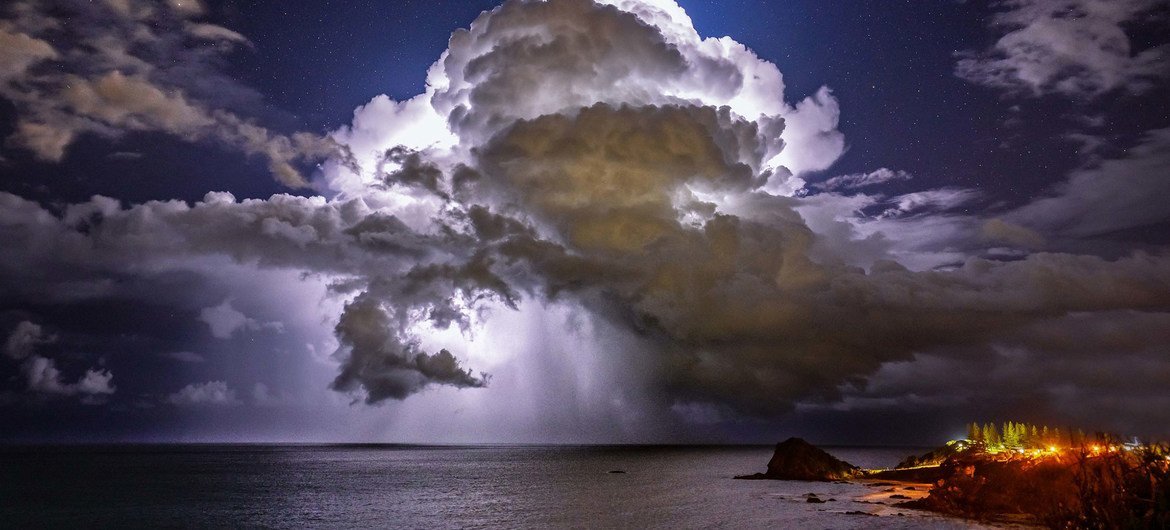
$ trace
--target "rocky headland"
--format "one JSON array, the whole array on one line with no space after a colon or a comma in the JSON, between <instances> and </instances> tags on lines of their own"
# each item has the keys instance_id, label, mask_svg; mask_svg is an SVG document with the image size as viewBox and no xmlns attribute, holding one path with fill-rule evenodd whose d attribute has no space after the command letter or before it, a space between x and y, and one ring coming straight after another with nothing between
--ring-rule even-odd
<instances>
[{"instance_id":1,"label":"rocky headland","mask_svg":"<svg viewBox=\"0 0 1170 530\"><path fill-rule=\"evenodd\" d=\"M843 480L860 477L863 471L858 467L838 459L800 438L790 438L776 445L773 456L768 463L766 472L734 477L738 479L760 480L765 479L777 480L832 481Z\"/></svg>"},{"instance_id":2,"label":"rocky headland","mask_svg":"<svg viewBox=\"0 0 1170 530\"><path fill-rule=\"evenodd\" d=\"M868 502L879 497L886 506L923 510L972 519L1048 526L1052 528L1170 528L1170 459L1166 446L1140 446L1132 444L1097 444L1074 447L989 452L984 445L967 441L952 442L929 453L907 457L895 469L865 470L841 460L799 438L791 438L777 445L766 472L734 477L744 479L857 482L875 488L875 493L857 501Z\"/></svg>"}]
</instances>

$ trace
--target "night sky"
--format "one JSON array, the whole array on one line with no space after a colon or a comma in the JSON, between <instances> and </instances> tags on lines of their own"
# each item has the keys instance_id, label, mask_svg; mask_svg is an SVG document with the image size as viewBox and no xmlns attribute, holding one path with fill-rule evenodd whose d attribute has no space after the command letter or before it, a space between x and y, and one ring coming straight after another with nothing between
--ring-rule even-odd
<instances>
[{"instance_id":1,"label":"night sky","mask_svg":"<svg viewBox=\"0 0 1170 530\"><path fill-rule=\"evenodd\" d=\"M854 1L727 1L618 0L333 2L16 0L0 12L0 441L375 441L398 442L772 442L794 434L824 443L921 444L959 435L967 421L1012 421L1170 437L1170 28L1170 2L1162 0Z\"/></svg>"}]
</instances>

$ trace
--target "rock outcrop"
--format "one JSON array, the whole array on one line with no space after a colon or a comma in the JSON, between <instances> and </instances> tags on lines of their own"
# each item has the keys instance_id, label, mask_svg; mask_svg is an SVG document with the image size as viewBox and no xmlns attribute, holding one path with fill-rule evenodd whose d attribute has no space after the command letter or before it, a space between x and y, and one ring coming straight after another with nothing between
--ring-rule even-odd
<instances>
[{"instance_id":1,"label":"rock outcrop","mask_svg":"<svg viewBox=\"0 0 1170 530\"><path fill-rule=\"evenodd\" d=\"M831 481L852 479L861 475L862 470L853 465L838 459L800 438L791 438L776 445L775 451L767 466L767 472L735 477L741 479L759 479L821 481Z\"/></svg>"}]
</instances>

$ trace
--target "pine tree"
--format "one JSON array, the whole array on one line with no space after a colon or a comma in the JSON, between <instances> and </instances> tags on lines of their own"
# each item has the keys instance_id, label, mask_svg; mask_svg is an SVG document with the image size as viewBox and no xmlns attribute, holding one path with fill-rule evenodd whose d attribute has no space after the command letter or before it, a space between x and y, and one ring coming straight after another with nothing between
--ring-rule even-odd
<instances>
[{"instance_id":1,"label":"pine tree","mask_svg":"<svg viewBox=\"0 0 1170 530\"><path fill-rule=\"evenodd\" d=\"M983 432L985 443L989 448L997 446L1000 444L1000 438L998 428L991 422L985 424Z\"/></svg>"},{"instance_id":2,"label":"pine tree","mask_svg":"<svg viewBox=\"0 0 1170 530\"><path fill-rule=\"evenodd\" d=\"M968 427L968 439L975 443L980 443L982 440L979 424L973 421Z\"/></svg>"},{"instance_id":3,"label":"pine tree","mask_svg":"<svg viewBox=\"0 0 1170 530\"><path fill-rule=\"evenodd\" d=\"M1019 446L1019 439L1017 427L1013 422L1006 422L1003 426L1003 445L1009 449L1013 449Z\"/></svg>"}]
</instances>

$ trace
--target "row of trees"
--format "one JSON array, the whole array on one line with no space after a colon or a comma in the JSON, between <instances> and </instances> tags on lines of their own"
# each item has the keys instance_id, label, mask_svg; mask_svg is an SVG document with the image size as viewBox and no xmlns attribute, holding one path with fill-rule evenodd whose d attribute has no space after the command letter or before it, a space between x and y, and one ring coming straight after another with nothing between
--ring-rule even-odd
<instances>
[{"instance_id":1,"label":"row of trees","mask_svg":"<svg viewBox=\"0 0 1170 530\"><path fill-rule=\"evenodd\" d=\"M1013 422L1004 422L1001 427L989 422L984 424L972 423L968 426L968 439L991 450L1043 448L1052 447L1076 447L1084 444L1090 440L1082 430L1073 431L1065 428L1032 425Z\"/></svg>"}]
</instances>

